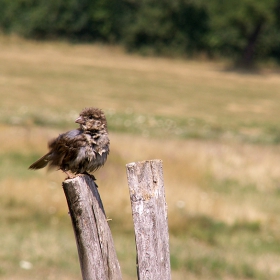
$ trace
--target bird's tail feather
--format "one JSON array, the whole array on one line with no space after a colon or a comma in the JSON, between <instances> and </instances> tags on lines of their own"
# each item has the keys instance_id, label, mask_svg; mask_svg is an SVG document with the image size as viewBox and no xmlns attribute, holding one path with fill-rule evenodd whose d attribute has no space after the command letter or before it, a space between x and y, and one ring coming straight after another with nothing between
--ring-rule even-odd
<instances>
[{"instance_id":1,"label":"bird's tail feather","mask_svg":"<svg viewBox=\"0 0 280 280\"><path fill-rule=\"evenodd\" d=\"M49 160L49 156L50 154L49 153L43 156L32 164L33 165L30 165L29 169L36 169L34 170L43 168L48 164Z\"/></svg>"}]
</instances>

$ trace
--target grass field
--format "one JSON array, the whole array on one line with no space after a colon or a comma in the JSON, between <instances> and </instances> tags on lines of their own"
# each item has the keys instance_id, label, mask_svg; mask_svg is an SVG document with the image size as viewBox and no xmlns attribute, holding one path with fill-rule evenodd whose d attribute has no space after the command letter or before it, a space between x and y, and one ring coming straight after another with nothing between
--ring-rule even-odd
<instances>
[{"instance_id":1,"label":"grass field","mask_svg":"<svg viewBox=\"0 0 280 280\"><path fill-rule=\"evenodd\" d=\"M125 54L120 48L97 45L72 45L61 42L37 42L2 36L0 40L0 207L1 211L0 268L0 279L81 279L75 241L61 184L66 176L60 172L30 171L26 168L46 150L47 141L64 131L75 127L74 121L81 109L88 106L102 107L108 118L111 142L111 152L105 167L96 173L100 192L110 223L124 279L136 279L134 238L125 168L125 164L134 161L157 158L163 159L170 234L172 279L229 279L280 279L280 144L280 74L275 70L264 70L253 73L245 73L230 71L221 63L173 60L165 58L143 57Z\"/></svg>"}]
</instances>

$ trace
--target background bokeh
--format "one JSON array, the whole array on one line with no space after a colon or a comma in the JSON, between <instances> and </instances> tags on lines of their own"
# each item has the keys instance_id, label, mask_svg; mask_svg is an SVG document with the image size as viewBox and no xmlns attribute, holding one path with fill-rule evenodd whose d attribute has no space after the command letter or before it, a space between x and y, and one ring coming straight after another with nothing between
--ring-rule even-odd
<instances>
[{"instance_id":1,"label":"background bokeh","mask_svg":"<svg viewBox=\"0 0 280 280\"><path fill-rule=\"evenodd\" d=\"M196 56L216 58L226 58L233 62L235 66L251 68L258 62L280 63L280 0L238 0L234 1L228 0L223 1L217 0L210 1L202 0L164 0L160 1L152 0L97 0L93 1L87 0L16 0L12 1L6 0L0 0L0 27L4 33L15 33L28 38L45 39L52 39L63 38L75 42L84 41L99 42L124 45L128 51L137 51L143 54L162 54L172 56Z\"/></svg>"},{"instance_id":2,"label":"background bokeh","mask_svg":"<svg viewBox=\"0 0 280 280\"><path fill-rule=\"evenodd\" d=\"M0 0L0 148L0 230L0 279L81 279L75 240L61 183L66 176L62 172L30 171L27 166L47 151L47 142L58 134L76 127L75 119L84 107L94 106L104 109L108 120L111 143L111 151L106 165L95 174L113 236L124 279L136 279L134 234L126 176L125 163L151 159L163 159L170 239L172 279L279 279L280 275L280 164L280 124L279 30L279 1L236 1L234 6L230 1L168 1L73 1L14 1Z\"/></svg>"}]
</instances>

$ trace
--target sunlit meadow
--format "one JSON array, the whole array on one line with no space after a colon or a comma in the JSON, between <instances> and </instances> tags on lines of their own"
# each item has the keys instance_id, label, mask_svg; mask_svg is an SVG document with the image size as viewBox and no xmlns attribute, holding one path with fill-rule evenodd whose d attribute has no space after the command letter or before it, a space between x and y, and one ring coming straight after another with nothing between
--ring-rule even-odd
<instances>
[{"instance_id":1,"label":"sunlit meadow","mask_svg":"<svg viewBox=\"0 0 280 280\"><path fill-rule=\"evenodd\" d=\"M88 106L95 106L104 109L108 119L111 142L111 152L105 167L96 173L99 189L110 224L124 279L136 279L134 238L125 167L126 163L149 159L163 159L165 188L168 209L172 274L172 279L280 279L280 164L280 124L280 77L276 70L264 70L254 73L242 73L229 71L224 64L146 57L125 54L120 48L97 45L73 45L61 42L37 42L2 36L0 40L0 198L1 204L0 279L81 279L75 241L61 184L65 177L60 171L48 173L45 169L35 172L27 169L30 164L47 150L47 141L62 132L76 127L74 121L81 109Z\"/></svg>"}]
</instances>

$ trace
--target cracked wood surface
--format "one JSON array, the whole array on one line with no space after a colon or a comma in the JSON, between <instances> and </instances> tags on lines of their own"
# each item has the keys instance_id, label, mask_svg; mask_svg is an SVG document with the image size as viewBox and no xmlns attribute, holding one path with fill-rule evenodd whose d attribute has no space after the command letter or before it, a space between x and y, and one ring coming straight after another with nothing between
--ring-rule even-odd
<instances>
[{"instance_id":1,"label":"cracked wood surface","mask_svg":"<svg viewBox=\"0 0 280 280\"><path fill-rule=\"evenodd\" d=\"M137 269L138 279L143 280L167 280L171 279L169 240L167 217L167 207L165 197L163 178L163 169L161 160L151 160L127 164L127 174L134 225L137 254Z\"/></svg>"},{"instance_id":2,"label":"cracked wood surface","mask_svg":"<svg viewBox=\"0 0 280 280\"><path fill-rule=\"evenodd\" d=\"M122 279L120 267L116 254L111 233L100 196L95 184L91 177L87 175L81 175L72 179L68 179L63 182L63 187L70 213L77 246L83 280L118 280Z\"/></svg>"}]
</instances>

